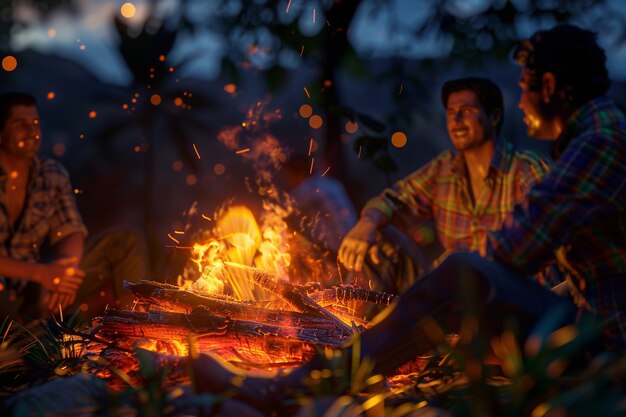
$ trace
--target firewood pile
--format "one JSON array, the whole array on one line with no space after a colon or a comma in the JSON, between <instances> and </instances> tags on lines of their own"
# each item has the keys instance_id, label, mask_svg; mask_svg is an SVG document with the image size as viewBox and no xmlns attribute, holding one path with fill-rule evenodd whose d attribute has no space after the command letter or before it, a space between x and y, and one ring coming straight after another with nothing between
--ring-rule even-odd
<instances>
[{"instance_id":1,"label":"firewood pile","mask_svg":"<svg viewBox=\"0 0 626 417\"><path fill-rule=\"evenodd\" d=\"M255 283L278 297L278 301L261 305L250 301L237 299L226 295L203 293L153 281L125 282L125 288L133 293L139 305L147 306L144 312L109 309L94 321L94 343L91 350L106 358L112 365L126 372L138 367L130 352L139 347L170 358L185 358L193 351L215 354L239 367L262 374L296 366L310 359L318 348L336 348L353 335L366 327L367 323L351 315L346 307L352 302L369 303L385 306L391 303L393 295L349 285L321 289L314 286L294 284L262 271L254 270L252 276Z\"/></svg>"}]
</instances>

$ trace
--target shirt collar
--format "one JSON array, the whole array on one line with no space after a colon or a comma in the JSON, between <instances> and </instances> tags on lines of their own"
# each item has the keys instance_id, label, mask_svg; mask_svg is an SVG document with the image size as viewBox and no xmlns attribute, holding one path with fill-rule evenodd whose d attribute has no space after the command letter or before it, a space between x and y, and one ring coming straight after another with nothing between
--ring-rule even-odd
<instances>
[{"instance_id":1,"label":"shirt collar","mask_svg":"<svg viewBox=\"0 0 626 417\"><path fill-rule=\"evenodd\" d=\"M35 174L38 173L42 164L41 158L37 154L31 159L30 174L30 182L32 182L34 177L38 175ZM5 187L8 178L8 174L5 168L0 164L0 186Z\"/></svg>"},{"instance_id":2,"label":"shirt collar","mask_svg":"<svg viewBox=\"0 0 626 417\"><path fill-rule=\"evenodd\" d=\"M487 178L488 178L499 173L507 173L510 169L514 152L514 147L512 144L501 139L497 139L490 165L490 169ZM461 153L456 153L452 163L452 170L455 174L463 176L465 175L466 171L465 159L463 158Z\"/></svg>"},{"instance_id":3,"label":"shirt collar","mask_svg":"<svg viewBox=\"0 0 626 417\"><path fill-rule=\"evenodd\" d=\"M595 120L594 115L598 113L613 108L613 101L607 96L599 96L583 105L572 114L566 123L565 128L561 134L557 139L551 149L552 157L556 160L565 150L573 138L580 134L583 131L595 124Z\"/></svg>"}]
</instances>

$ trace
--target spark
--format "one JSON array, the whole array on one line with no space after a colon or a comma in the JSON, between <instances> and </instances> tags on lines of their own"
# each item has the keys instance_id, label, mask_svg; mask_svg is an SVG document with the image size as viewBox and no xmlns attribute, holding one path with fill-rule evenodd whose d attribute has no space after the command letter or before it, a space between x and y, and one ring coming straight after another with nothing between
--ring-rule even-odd
<instances>
[{"instance_id":1,"label":"spark","mask_svg":"<svg viewBox=\"0 0 626 417\"><path fill-rule=\"evenodd\" d=\"M330 166L329 165L322 175L322 177L326 175L329 171L330 170Z\"/></svg>"},{"instance_id":2,"label":"spark","mask_svg":"<svg viewBox=\"0 0 626 417\"><path fill-rule=\"evenodd\" d=\"M285 13L288 14L289 12L289 11L291 4L291 0L289 0L286 8Z\"/></svg>"},{"instance_id":3,"label":"spark","mask_svg":"<svg viewBox=\"0 0 626 417\"><path fill-rule=\"evenodd\" d=\"M316 19L316 10L317 9L313 8L313 23L315 23Z\"/></svg>"},{"instance_id":4,"label":"spark","mask_svg":"<svg viewBox=\"0 0 626 417\"><path fill-rule=\"evenodd\" d=\"M192 145L194 150L196 154L198 159L200 160L201 158L198 150L194 142Z\"/></svg>"},{"instance_id":5,"label":"spark","mask_svg":"<svg viewBox=\"0 0 626 417\"><path fill-rule=\"evenodd\" d=\"M250 151L252 149L248 147L249 148L246 148L239 150L236 151L236 154L242 154Z\"/></svg>"},{"instance_id":6,"label":"spark","mask_svg":"<svg viewBox=\"0 0 626 417\"><path fill-rule=\"evenodd\" d=\"M359 149L357 158L360 159L362 148L362 146L359 146Z\"/></svg>"},{"instance_id":7,"label":"spark","mask_svg":"<svg viewBox=\"0 0 626 417\"><path fill-rule=\"evenodd\" d=\"M212 221L211 217L207 216L203 214L202 213L201 217L206 220L208 221Z\"/></svg>"},{"instance_id":8,"label":"spark","mask_svg":"<svg viewBox=\"0 0 626 417\"><path fill-rule=\"evenodd\" d=\"M314 161L314 159L315 161L314 156L311 161L310 169L309 171L309 175L311 175L313 171Z\"/></svg>"},{"instance_id":9,"label":"spark","mask_svg":"<svg viewBox=\"0 0 626 417\"><path fill-rule=\"evenodd\" d=\"M398 95L402 95L403 89L403 84L400 84L400 87Z\"/></svg>"},{"instance_id":10,"label":"spark","mask_svg":"<svg viewBox=\"0 0 626 417\"><path fill-rule=\"evenodd\" d=\"M302 58L304 50L304 45L302 45L300 55Z\"/></svg>"},{"instance_id":11,"label":"spark","mask_svg":"<svg viewBox=\"0 0 626 417\"><path fill-rule=\"evenodd\" d=\"M186 233L183 231L176 230L175 229L174 234L183 235Z\"/></svg>"},{"instance_id":12,"label":"spark","mask_svg":"<svg viewBox=\"0 0 626 417\"><path fill-rule=\"evenodd\" d=\"M306 87L304 87L304 91L307 96L309 99L311 98L309 92Z\"/></svg>"},{"instance_id":13,"label":"spark","mask_svg":"<svg viewBox=\"0 0 626 417\"><path fill-rule=\"evenodd\" d=\"M311 155L313 146L314 140L312 137L310 140L309 150L308 151L308 155L306 156L310 156Z\"/></svg>"},{"instance_id":14,"label":"spark","mask_svg":"<svg viewBox=\"0 0 626 417\"><path fill-rule=\"evenodd\" d=\"M175 238L170 234L168 232L167 236L173 241L177 244L180 244L180 241Z\"/></svg>"}]
</instances>

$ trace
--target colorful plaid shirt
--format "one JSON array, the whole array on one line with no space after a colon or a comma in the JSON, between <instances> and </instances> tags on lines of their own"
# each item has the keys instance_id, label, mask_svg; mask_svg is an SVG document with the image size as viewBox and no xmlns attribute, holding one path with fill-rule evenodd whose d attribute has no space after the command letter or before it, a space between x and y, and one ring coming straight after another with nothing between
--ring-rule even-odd
<instances>
[{"instance_id":1,"label":"colorful plaid shirt","mask_svg":"<svg viewBox=\"0 0 626 417\"><path fill-rule=\"evenodd\" d=\"M520 152L507 142L499 141L495 149L483 189L473 202L466 173L465 159L461 155L446 151L420 169L409 175L366 203L362 213L365 217L367 210L375 209L384 212L390 221L410 235L417 231L418 226L429 219L434 221L438 238L447 253L455 251L479 251L485 249L487 233L499 229L507 213L513 210L514 206L523 200L527 192L549 169L548 164L532 152Z\"/></svg>"},{"instance_id":2,"label":"colorful plaid shirt","mask_svg":"<svg viewBox=\"0 0 626 417\"><path fill-rule=\"evenodd\" d=\"M494 257L526 273L532 273L554 257L555 249L566 256L560 257L570 274L578 300L578 305L598 314L601 318L618 317L608 329L608 340L614 348L626 348L626 227L626 120L624 115L608 97L599 97L586 104L570 117L564 131L554 145L555 164L551 172L531 190L523 204L517 207L507 220L503 229L489 237L490 251Z\"/></svg>"},{"instance_id":3,"label":"colorful plaid shirt","mask_svg":"<svg viewBox=\"0 0 626 417\"><path fill-rule=\"evenodd\" d=\"M33 160L23 214L18 224L14 225L9 222L5 203L6 199L8 175L4 168L0 165L0 255L10 257L21 261L36 262L41 260L41 250L47 245L53 245L65 236L77 232L85 234L87 233L76 205L76 201L67 171L56 161L36 156ZM20 290L26 285L25 281L12 281L7 279L3 288Z\"/></svg>"}]
</instances>

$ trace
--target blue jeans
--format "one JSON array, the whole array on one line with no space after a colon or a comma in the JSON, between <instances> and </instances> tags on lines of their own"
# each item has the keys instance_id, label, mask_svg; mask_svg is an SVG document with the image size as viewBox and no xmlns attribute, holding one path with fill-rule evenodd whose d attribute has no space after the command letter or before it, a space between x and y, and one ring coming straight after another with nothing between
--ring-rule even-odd
<instances>
[{"instance_id":1,"label":"blue jeans","mask_svg":"<svg viewBox=\"0 0 626 417\"><path fill-rule=\"evenodd\" d=\"M451 255L438 267L415 282L400 298L384 319L361 335L361 356L373 359L376 364L376 371L384 374L392 371L400 365L432 350L438 345L429 329L427 318L432 318L443 332L457 331L463 318L476 317L481 334L498 335L514 321L522 341L541 317L559 311L559 326L574 322L576 309L571 300L558 296L534 281L517 273L501 263L487 260L474 253L458 253Z\"/></svg>"}]
</instances>

